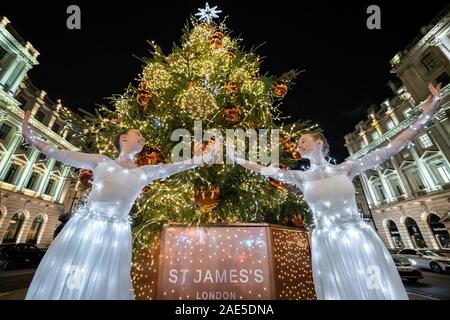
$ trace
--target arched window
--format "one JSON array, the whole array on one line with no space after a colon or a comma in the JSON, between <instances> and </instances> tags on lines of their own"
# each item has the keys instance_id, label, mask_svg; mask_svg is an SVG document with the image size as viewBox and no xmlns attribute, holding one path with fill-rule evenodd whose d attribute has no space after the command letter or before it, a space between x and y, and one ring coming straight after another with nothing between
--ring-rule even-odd
<instances>
[{"instance_id":1,"label":"arched window","mask_svg":"<svg viewBox=\"0 0 450 320\"><path fill-rule=\"evenodd\" d=\"M401 249L404 248L404 244L402 240L401 236L396 224L392 220L388 220L387 225L387 227L389 231L389 233L394 244L397 249Z\"/></svg>"},{"instance_id":2,"label":"arched window","mask_svg":"<svg viewBox=\"0 0 450 320\"><path fill-rule=\"evenodd\" d=\"M436 214L433 213L429 214L427 220L430 227L432 231L434 236L438 243L441 249L450 249L450 236L448 231L446 227L443 223L440 222L441 218Z\"/></svg>"},{"instance_id":3,"label":"arched window","mask_svg":"<svg viewBox=\"0 0 450 320\"><path fill-rule=\"evenodd\" d=\"M33 222L30 230L27 237L26 241L27 243L36 244L40 233L44 222L44 217L43 219L42 215L40 215L36 217Z\"/></svg>"},{"instance_id":4,"label":"arched window","mask_svg":"<svg viewBox=\"0 0 450 320\"><path fill-rule=\"evenodd\" d=\"M421 248L426 248L427 246L424 240L420 230L416 222L413 218L409 217L408 216L405 220L405 224L407 228L408 232L415 247L416 248L420 249Z\"/></svg>"},{"instance_id":5,"label":"arched window","mask_svg":"<svg viewBox=\"0 0 450 320\"><path fill-rule=\"evenodd\" d=\"M2 243L15 243L22 227L25 219L25 216L23 212L17 212L12 218L10 222L6 232L2 240Z\"/></svg>"}]
</instances>

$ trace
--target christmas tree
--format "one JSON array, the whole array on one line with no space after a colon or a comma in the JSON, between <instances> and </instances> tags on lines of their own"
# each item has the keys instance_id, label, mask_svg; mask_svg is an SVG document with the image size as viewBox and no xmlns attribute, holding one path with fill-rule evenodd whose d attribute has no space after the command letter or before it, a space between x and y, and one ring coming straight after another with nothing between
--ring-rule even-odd
<instances>
[{"instance_id":1,"label":"christmas tree","mask_svg":"<svg viewBox=\"0 0 450 320\"><path fill-rule=\"evenodd\" d=\"M86 112L83 117L70 113L70 124L82 131L83 146L88 150L113 157L118 154L113 144L114 136L128 128L138 129L146 139L147 145L136 160L138 165L156 164L170 162L172 149L180 142L171 140L171 135L174 130L182 128L192 132L196 121L201 121L204 130L213 128L223 131L227 129L258 129L279 130L281 142L280 163L283 168L288 169L295 166L300 157L295 149L298 136L305 130L318 130L317 126L305 121L298 121L285 126L280 109L281 103L299 72L294 70L277 77L260 73L262 58L252 49L244 51L241 40L232 37L224 22L217 24L211 21L214 14L203 12L199 20L191 18L184 30L180 44L175 44L168 55L157 45L151 41L152 57L144 60L143 72L126 88L125 93L111 98L111 105L98 107L95 116ZM264 222L285 225L300 224L308 209L300 195L289 191L287 186L279 181L256 174L237 165L212 164L175 175L166 180L153 182L144 189L133 210L134 220L133 228L135 244L146 246L166 222L170 221L190 224L207 223Z\"/></svg>"}]
</instances>

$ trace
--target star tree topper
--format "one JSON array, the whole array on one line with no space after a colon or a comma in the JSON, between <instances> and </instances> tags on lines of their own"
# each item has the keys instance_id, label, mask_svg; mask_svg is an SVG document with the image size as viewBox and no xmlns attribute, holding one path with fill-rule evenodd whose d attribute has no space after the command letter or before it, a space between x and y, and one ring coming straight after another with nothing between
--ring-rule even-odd
<instances>
[{"instance_id":1,"label":"star tree topper","mask_svg":"<svg viewBox=\"0 0 450 320\"><path fill-rule=\"evenodd\" d=\"M209 24L210 24L213 18L218 18L220 17L216 14L223 12L220 10L216 10L217 8L217 6L210 8L208 3L206 2L205 8L204 9L200 8L198 10L200 11L194 15L197 16L199 16L199 20L203 22L205 22L205 21Z\"/></svg>"}]
</instances>

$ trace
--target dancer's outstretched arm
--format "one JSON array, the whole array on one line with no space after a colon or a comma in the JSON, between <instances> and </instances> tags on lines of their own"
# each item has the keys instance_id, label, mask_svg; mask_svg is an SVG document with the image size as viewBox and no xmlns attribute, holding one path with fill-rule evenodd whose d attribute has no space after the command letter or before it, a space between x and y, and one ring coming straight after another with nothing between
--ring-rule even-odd
<instances>
[{"instance_id":1,"label":"dancer's outstretched arm","mask_svg":"<svg viewBox=\"0 0 450 320\"><path fill-rule=\"evenodd\" d=\"M228 143L226 147L227 151L227 155L236 163L246 168L259 174L273 178L286 183L300 185L303 179L303 172L298 170L287 170L279 168L268 166L261 165L254 162L243 159L235 156L234 151L233 145Z\"/></svg>"},{"instance_id":2,"label":"dancer's outstretched arm","mask_svg":"<svg viewBox=\"0 0 450 320\"><path fill-rule=\"evenodd\" d=\"M423 106L423 112L419 117L409 128L404 130L387 145L381 148L377 149L358 159L352 160L348 160L341 164L342 167L350 177L353 177L384 162L402 150L414 139L417 134L430 120L433 116L440 101L440 92L441 84L439 84L435 87L431 84L429 84L430 95L424 103Z\"/></svg>"},{"instance_id":3,"label":"dancer's outstretched arm","mask_svg":"<svg viewBox=\"0 0 450 320\"><path fill-rule=\"evenodd\" d=\"M109 159L105 156L96 154L90 154L66 150L59 150L57 147L46 142L32 131L29 123L29 119L31 115L31 111L29 110L25 112L22 124L22 135L26 141L47 156L70 166L92 170L102 161Z\"/></svg>"},{"instance_id":4,"label":"dancer's outstretched arm","mask_svg":"<svg viewBox=\"0 0 450 320\"><path fill-rule=\"evenodd\" d=\"M200 165L204 163L211 163L214 157L216 145L215 145L210 149L205 150L203 155L196 156L191 159L175 163L152 165L145 165L138 168L142 170L146 173L145 174L146 183L158 179L163 179L178 173L191 169L195 168Z\"/></svg>"}]
</instances>

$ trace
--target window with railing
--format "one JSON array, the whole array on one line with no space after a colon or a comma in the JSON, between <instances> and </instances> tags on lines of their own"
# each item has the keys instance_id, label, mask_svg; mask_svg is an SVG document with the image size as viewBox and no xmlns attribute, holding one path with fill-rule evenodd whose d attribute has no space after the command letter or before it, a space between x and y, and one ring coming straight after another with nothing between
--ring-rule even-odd
<instances>
[{"instance_id":1,"label":"window with railing","mask_svg":"<svg viewBox=\"0 0 450 320\"><path fill-rule=\"evenodd\" d=\"M388 120L386 124L387 129L390 130L394 129L395 128L395 124L393 120Z\"/></svg>"},{"instance_id":2,"label":"window with railing","mask_svg":"<svg viewBox=\"0 0 450 320\"><path fill-rule=\"evenodd\" d=\"M375 132L372 132L371 137L372 135L372 140L375 141L380 137L379 133L377 131L373 131Z\"/></svg>"}]
</instances>

